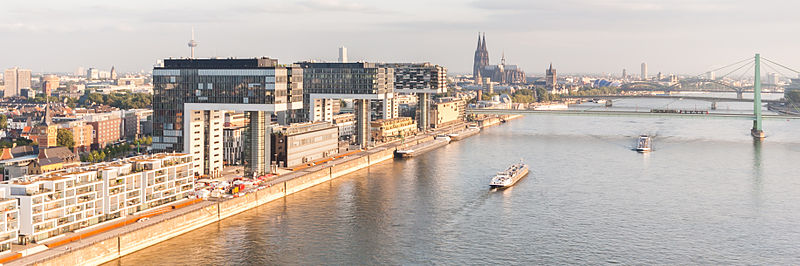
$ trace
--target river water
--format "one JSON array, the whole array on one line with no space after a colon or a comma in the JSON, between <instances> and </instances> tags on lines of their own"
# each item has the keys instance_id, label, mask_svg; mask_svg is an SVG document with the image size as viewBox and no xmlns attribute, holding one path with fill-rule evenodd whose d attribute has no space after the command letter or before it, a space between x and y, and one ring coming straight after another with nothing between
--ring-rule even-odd
<instances>
[{"instance_id":1,"label":"river water","mask_svg":"<svg viewBox=\"0 0 800 266\"><path fill-rule=\"evenodd\" d=\"M177 237L109 263L122 265L345 264L608 264L799 264L800 256L800 121L765 120L766 140L755 143L749 135L751 120L530 115L414 158L386 162L309 189ZM531 165L532 173L510 189L490 191L487 185L492 174L521 159ZM627 99L614 102L615 108L711 104L660 100ZM637 134L654 134L655 151L646 155L632 151ZM720 104L719 109L747 112L748 103Z\"/></svg>"}]
</instances>

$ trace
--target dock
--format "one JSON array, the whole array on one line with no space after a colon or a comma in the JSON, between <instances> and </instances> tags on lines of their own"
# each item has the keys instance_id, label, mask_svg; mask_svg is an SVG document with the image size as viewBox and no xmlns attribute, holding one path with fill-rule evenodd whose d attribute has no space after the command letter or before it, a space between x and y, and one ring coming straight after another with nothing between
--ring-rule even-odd
<instances>
[{"instance_id":1,"label":"dock","mask_svg":"<svg viewBox=\"0 0 800 266\"><path fill-rule=\"evenodd\" d=\"M426 152L449 144L450 140L444 139L434 139L436 140L421 143L414 145L401 149L399 148L395 151L396 157L403 157L403 158L416 156Z\"/></svg>"},{"instance_id":2,"label":"dock","mask_svg":"<svg viewBox=\"0 0 800 266\"><path fill-rule=\"evenodd\" d=\"M477 128L468 128L452 133L448 134L448 135L453 141L457 141L462 140L475 135L479 133L481 129Z\"/></svg>"}]
</instances>

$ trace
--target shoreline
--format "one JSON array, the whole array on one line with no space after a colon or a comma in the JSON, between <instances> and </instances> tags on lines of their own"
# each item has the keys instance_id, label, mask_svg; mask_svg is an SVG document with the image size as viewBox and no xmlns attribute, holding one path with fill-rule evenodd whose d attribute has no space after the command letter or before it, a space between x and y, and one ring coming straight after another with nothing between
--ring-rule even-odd
<instances>
[{"instance_id":1,"label":"shoreline","mask_svg":"<svg viewBox=\"0 0 800 266\"><path fill-rule=\"evenodd\" d=\"M9 261L5 265L98 265L127 255L177 236L214 223L243 212L345 175L395 158L395 152L401 145L392 143L338 159L286 174L270 182L270 186L243 196L219 201L206 200L178 209L151 217L148 221L141 223L134 223L73 242ZM522 115L502 115L504 116L491 117L478 121L479 126L483 129L522 117ZM438 129L426 137L422 136L414 142L418 144L433 141L433 136L438 133Z\"/></svg>"}]
</instances>

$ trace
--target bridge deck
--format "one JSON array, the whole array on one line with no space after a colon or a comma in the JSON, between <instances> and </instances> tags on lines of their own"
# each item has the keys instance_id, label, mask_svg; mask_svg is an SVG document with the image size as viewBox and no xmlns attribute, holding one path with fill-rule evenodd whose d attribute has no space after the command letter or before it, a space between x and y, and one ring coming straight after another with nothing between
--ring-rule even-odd
<instances>
[{"instance_id":1,"label":"bridge deck","mask_svg":"<svg viewBox=\"0 0 800 266\"><path fill-rule=\"evenodd\" d=\"M528 114L551 115L567 115L600 116L627 116L650 117L669 117L688 118L701 119L716 118L727 119L750 120L754 120L755 116L751 114L738 114L720 113L698 114L661 113L642 112L630 111L603 111L581 110L525 110L503 109L467 109L466 112L476 114ZM767 115L763 115L762 119L800 119L800 116Z\"/></svg>"},{"instance_id":2,"label":"bridge deck","mask_svg":"<svg viewBox=\"0 0 800 266\"><path fill-rule=\"evenodd\" d=\"M676 99L699 100L715 102L753 102L753 99L742 99L734 98L718 97L696 96L688 96L666 95L600 95L596 96L562 96L562 98L569 99L609 99L634 98L646 98L669 99ZM762 102L767 103L779 103L783 101L777 100L763 100L762 98Z\"/></svg>"}]
</instances>

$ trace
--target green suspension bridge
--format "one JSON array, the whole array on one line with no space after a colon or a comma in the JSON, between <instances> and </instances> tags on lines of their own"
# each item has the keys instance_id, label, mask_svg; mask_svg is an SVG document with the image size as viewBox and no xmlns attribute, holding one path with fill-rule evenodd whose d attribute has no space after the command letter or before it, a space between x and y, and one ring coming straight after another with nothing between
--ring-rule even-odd
<instances>
[{"instance_id":1,"label":"green suspension bridge","mask_svg":"<svg viewBox=\"0 0 800 266\"><path fill-rule=\"evenodd\" d=\"M800 116L768 115L762 115L763 103L779 103L779 100L762 100L761 66L764 65L781 74L773 65L780 67L794 73L800 74L800 72L755 54L754 56L711 71L717 71L729 68L735 69L714 80L700 78L703 74L689 78L687 82L674 84L670 86L665 86L652 82L637 82L637 87L645 83L650 85L650 90L675 91L681 90L679 84L696 83L713 83L723 90L703 90L706 91L737 92L737 98L706 97L663 95L612 95L590 96L564 96L564 98L583 98L606 99L629 98L641 98L692 99L709 101L713 103L726 101L735 102L753 102L753 114L710 113L700 114L662 113L635 111L608 111L586 110L541 110L519 109L497 109L471 108L466 111L471 114L531 114L564 115L618 116L659 117L704 118L737 119L753 120L751 135L757 139L763 139L765 136L762 124L763 119L800 119ZM741 80L747 72L753 73L753 85L736 85L732 82L725 81L724 78L743 69L744 73L737 78ZM753 99L743 99L741 96L743 91L750 91L754 93ZM636 88L636 86L625 87L623 84L622 90ZM764 64L763 60L771 64Z\"/></svg>"}]
</instances>

